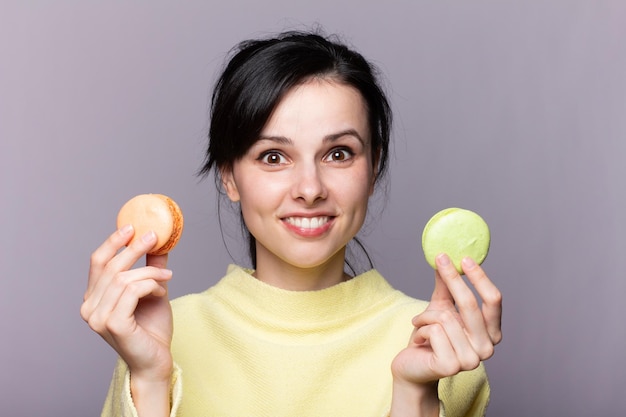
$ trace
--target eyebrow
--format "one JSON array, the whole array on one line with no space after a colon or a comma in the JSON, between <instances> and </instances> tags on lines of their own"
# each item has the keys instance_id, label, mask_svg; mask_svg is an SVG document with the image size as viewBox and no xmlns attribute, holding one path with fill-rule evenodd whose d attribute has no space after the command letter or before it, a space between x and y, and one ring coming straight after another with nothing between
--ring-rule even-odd
<instances>
[{"instance_id":1,"label":"eyebrow","mask_svg":"<svg viewBox=\"0 0 626 417\"><path fill-rule=\"evenodd\" d=\"M356 138L364 146L366 145L365 141L358 132L354 129L347 129L342 131L328 135L323 138L323 142L331 143L336 141L342 137L347 136L351 136ZM258 140L267 140L275 142L280 144L287 145L293 145L293 142L290 138L282 136L271 136L261 135Z\"/></svg>"}]
</instances>

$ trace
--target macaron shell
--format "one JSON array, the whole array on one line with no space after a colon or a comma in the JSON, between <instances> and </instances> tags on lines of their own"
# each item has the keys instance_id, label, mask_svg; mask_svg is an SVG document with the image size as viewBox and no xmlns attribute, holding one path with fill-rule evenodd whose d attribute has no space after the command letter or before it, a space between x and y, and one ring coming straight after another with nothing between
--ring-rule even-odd
<instances>
[{"instance_id":1,"label":"macaron shell","mask_svg":"<svg viewBox=\"0 0 626 417\"><path fill-rule=\"evenodd\" d=\"M182 235L184 224L184 218L182 212L180 208L176 202L170 198L166 196L162 196L166 201L170 210L173 220L172 231L168 240L157 250L153 249L153 251L149 253L155 255L160 255L165 254L172 250L178 243Z\"/></svg>"},{"instance_id":2,"label":"macaron shell","mask_svg":"<svg viewBox=\"0 0 626 417\"><path fill-rule=\"evenodd\" d=\"M157 241L149 253L152 254L163 254L160 250L169 241L175 230L175 219L169 204L167 197L159 194L143 194L132 198L121 208L117 218L117 224L118 228L130 223L134 226L135 233L132 241L139 239L149 231L154 231L157 237Z\"/></svg>"},{"instance_id":3,"label":"macaron shell","mask_svg":"<svg viewBox=\"0 0 626 417\"><path fill-rule=\"evenodd\" d=\"M432 267L436 268L435 257L441 253L446 253L459 273L463 274L461 263L463 258L469 256L480 265L484 261L488 253L490 245L490 232L487 224L479 215L469 210L458 208L448 208L437 213L427 222L422 235L422 246L426 260Z\"/></svg>"}]
</instances>

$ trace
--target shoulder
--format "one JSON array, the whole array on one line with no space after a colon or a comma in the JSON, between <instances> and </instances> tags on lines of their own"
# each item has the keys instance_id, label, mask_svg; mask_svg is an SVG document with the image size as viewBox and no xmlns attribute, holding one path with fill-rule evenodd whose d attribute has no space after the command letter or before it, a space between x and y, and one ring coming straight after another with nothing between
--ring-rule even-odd
<instances>
[{"instance_id":1,"label":"shoulder","mask_svg":"<svg viewBox=\"0 0 626 417\"><path fill-rule=\"evenodd\" d=\"M366 292L370 294L364 297L369 307L365 307L373 314L375 320L381 320L385 322L390 326L397 327L402 333L403 339L412 329L412 318L421 313L428 307L428 301L423 300L412 297L395 288L376 270L373 269L356 277L354 277L362 281L361 285L367 289L366 291L361 291L361 295Z\"/></svg>"},{"instance_id":2,"label":"shoulder","mask_svg":"<svg viewBox=\"0 0 626 417\"><path fill-rule=\"evenodd\" d=\"M198 293L193 293L181 296L174 299L170 302L173 310L176 314L177 311L182 311L195 308L199 305L203 305L210 296L210 292L211 288L206 290Z\"/></svg>"},{"instance_id":3,"label":"shoulder","mask_svg":"<svg viewBox=\"0 0 626 417\"><path fill-rule=\"evenodd\" d=\"M186 314L196 314L201 313L221 302L227 301L237 297L232 293L236 291L242 280L245 280L248 276L248 270L235 265L229 265L226 274L214 285L203 291L184 295L171 300L171 304L174 316Z\"/></svg>"},{"instance_id":4,"label":"shoulder","mask_svg":"<svg viewBox=\"0 0 626 417\"><path fill-rule=\"evenodd\" d=\"M368 286L375 292L380 295L390 298L389 299L393 305L399 308L408 308L413 310L416 309L420 312L424 310L428 305L428 301L412 297L395 288L376 270L373 269L361 275L367 278Z\"/></svg>"}]
</instances>

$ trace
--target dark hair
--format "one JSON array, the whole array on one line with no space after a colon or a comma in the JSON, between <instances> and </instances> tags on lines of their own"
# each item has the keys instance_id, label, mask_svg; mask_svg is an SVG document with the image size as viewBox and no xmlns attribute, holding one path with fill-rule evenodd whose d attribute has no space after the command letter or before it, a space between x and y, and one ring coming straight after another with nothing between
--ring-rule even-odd
<instances>
[{"instance_id":1,"label":"dark hair","mask_svg":"<svg viewBox=\"0 0 626 417\"><path fill-rule=\"evenodd\" d=\"M366 103L371 137L372 155L378 155L376 171L377 181L386 173L387 167L391 126L391 110L387 99L377 79L377 70L362 55L336 40L316 33L302 32L285 32L275 37L241 42L233 51L233 55L217 81L212 96L208 147L200 175L205 176L214 168L216 185L221 190L220 169L231 169L234 162L243 157L258 139L263 128L281 99L295 86L315 77L330 79L353 87L359 91ZM251 261L256 264L256 244L253 236L248 232Z\"/></svg>"}]
</instances>

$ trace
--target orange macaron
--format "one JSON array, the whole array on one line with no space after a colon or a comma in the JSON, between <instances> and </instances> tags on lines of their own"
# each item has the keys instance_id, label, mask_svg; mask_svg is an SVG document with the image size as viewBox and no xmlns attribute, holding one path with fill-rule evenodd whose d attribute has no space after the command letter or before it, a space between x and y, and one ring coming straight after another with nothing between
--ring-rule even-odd
<instances>
[{"instance_id":1,"label":"orange macaron","mask_svg":"<svg viewBox=\"0 0 626 417\"><path fill-rule=\"evenodd\" d=\"M133 227L135 232L133 240L139 239L146 233L150 231L154 231L157 237L157 242L148 254L153 255L162 255L167 253L173 249L180 240L183 230L184 221L182 211L176 202L167 196L160 194L142 194L134 197L126 202L119 211L117 218L117 227L119 228L130 223Z\"/></svg>"}]
</instances>

